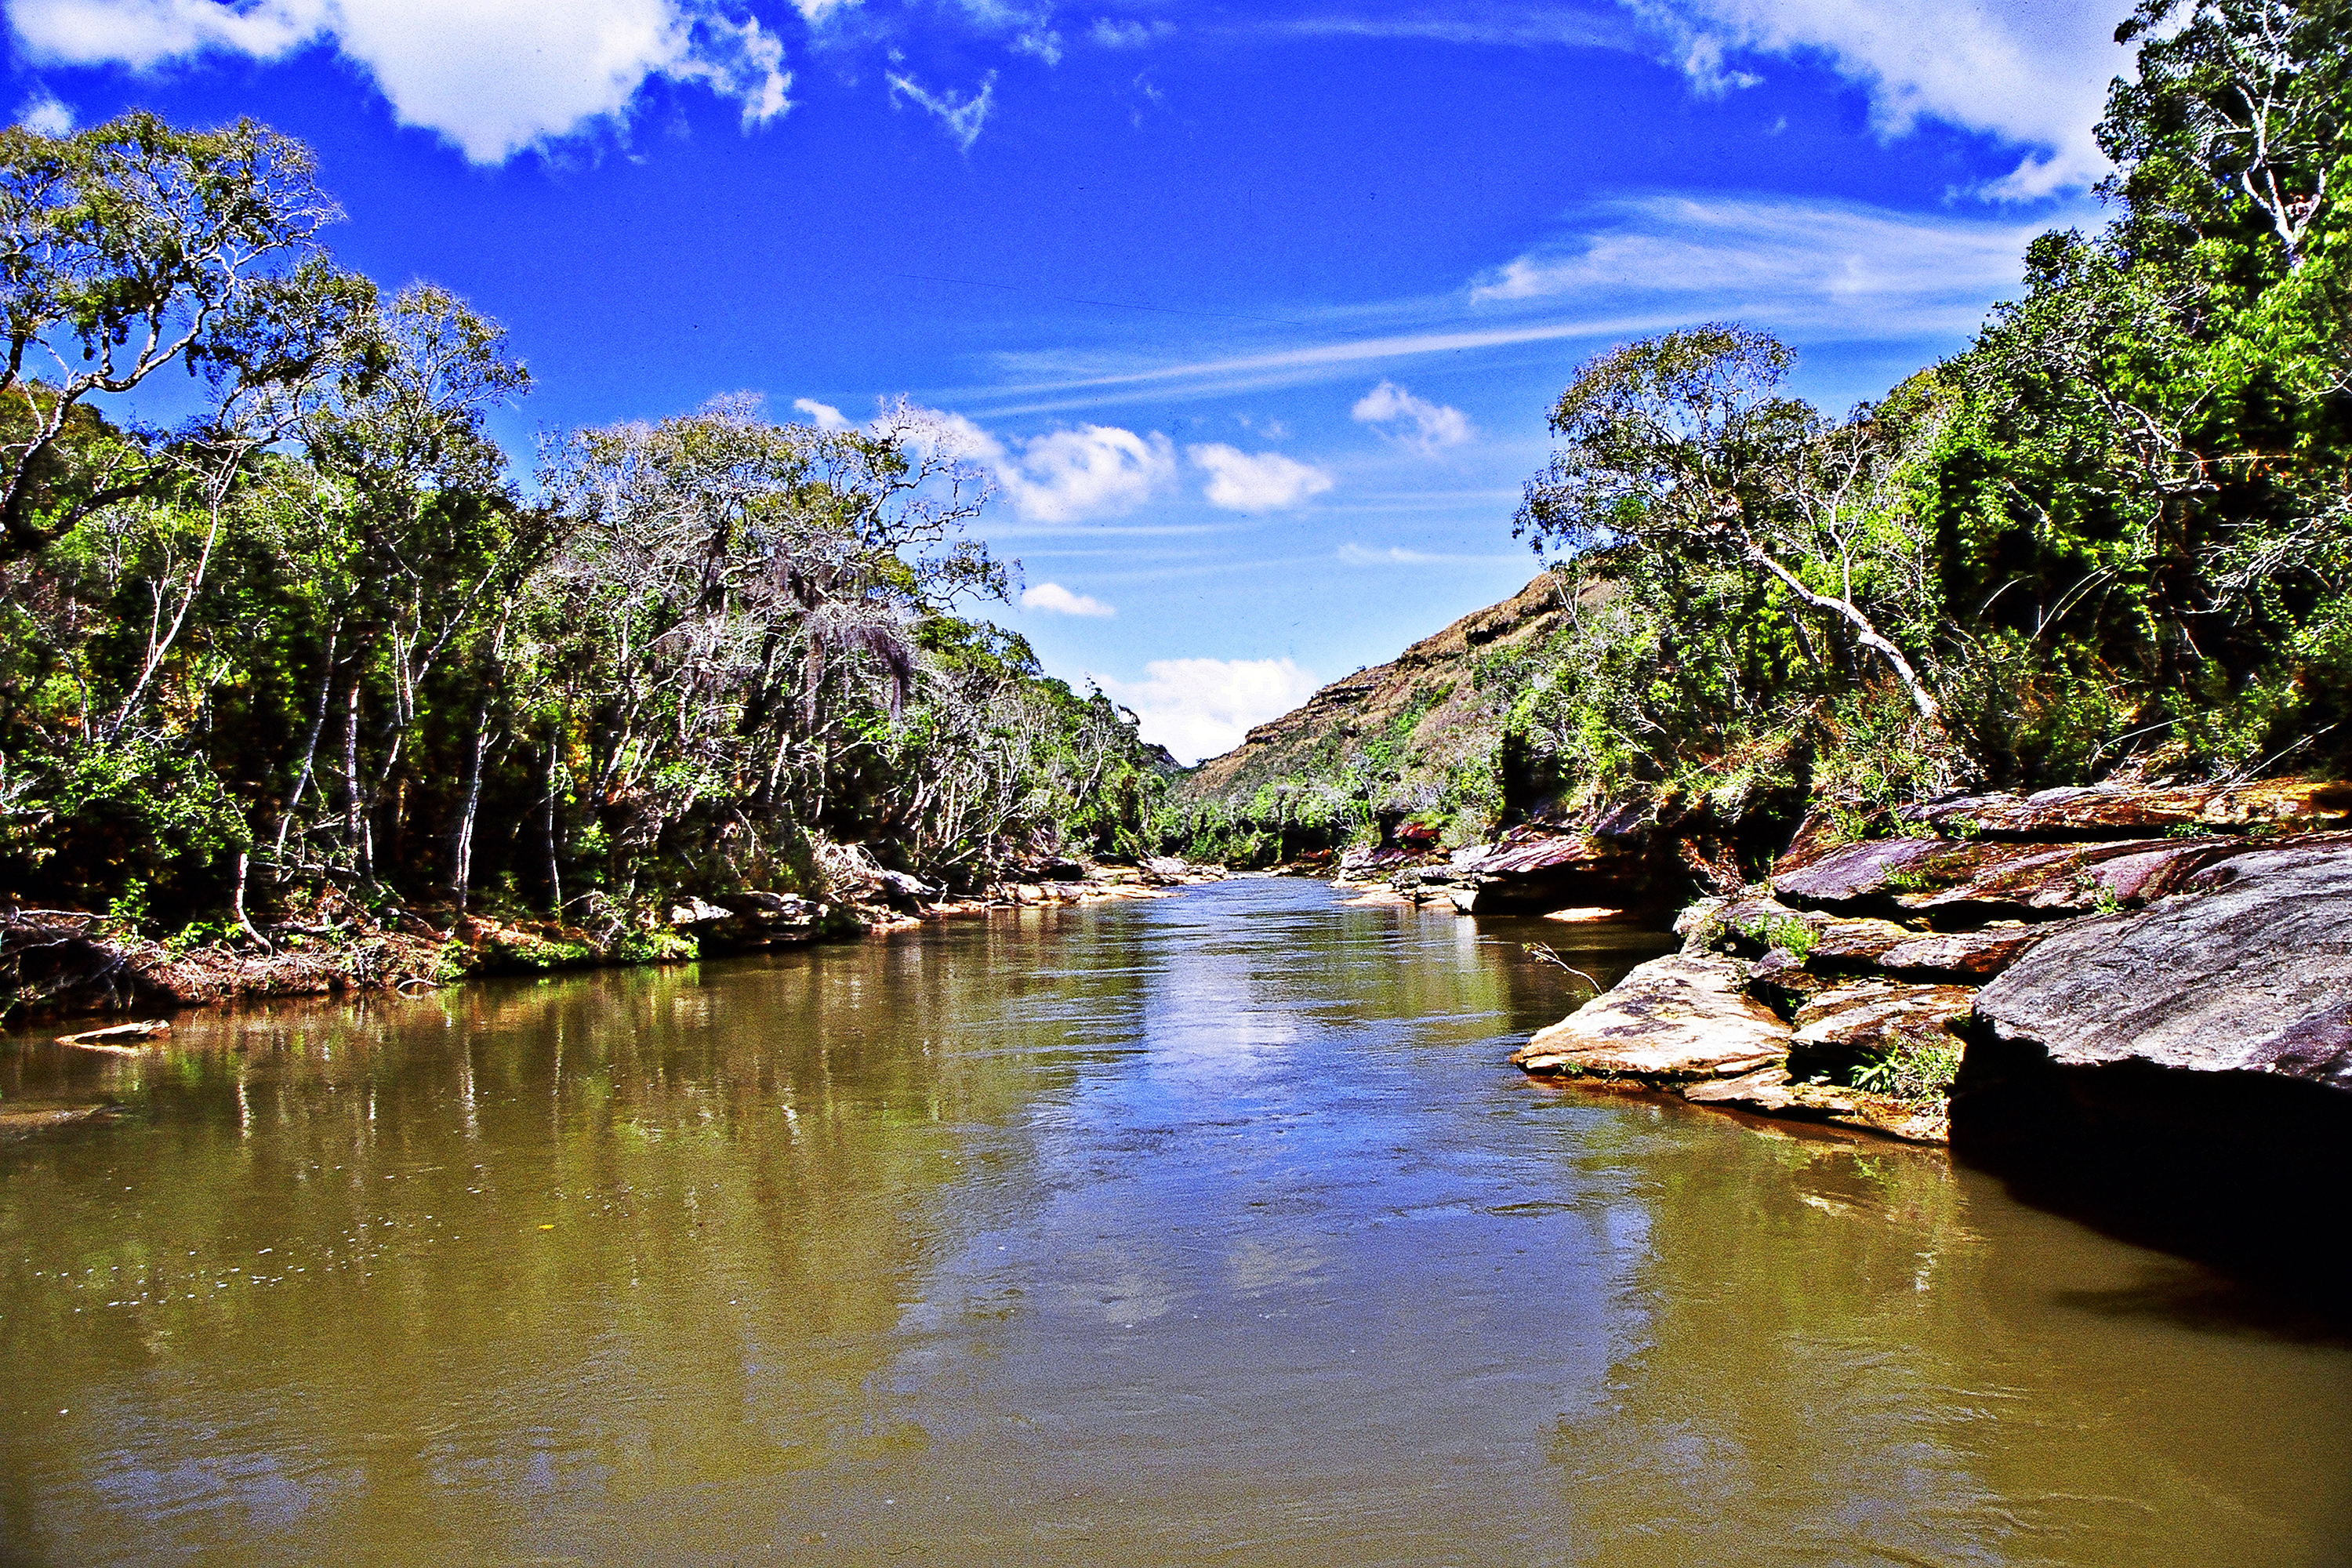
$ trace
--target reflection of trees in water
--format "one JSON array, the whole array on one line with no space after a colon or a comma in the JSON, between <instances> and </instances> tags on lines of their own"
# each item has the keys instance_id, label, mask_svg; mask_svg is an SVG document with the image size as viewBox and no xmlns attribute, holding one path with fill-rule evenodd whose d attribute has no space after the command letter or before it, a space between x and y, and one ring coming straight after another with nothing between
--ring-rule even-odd
<instances>
[{"instance_id":1,"label":"reflection of trees in water","mask_svg":"<svg viewBox=\"0 0 2352 1568\"><path fill-rule=\"evenodd\" d=\"M1135 1010L1136 975L1110 921L1081 952L1045 947L1045 921L1018 918L760 961L469 986L415 1001L302 1005L183 1022L169 1052L114 1065L107 1087L135 1108L124 1121L9 1149L0 1232L25 1244L0 1283L12 1406L78 1409L53 1426L0 1436L0 1523L39 1555L90 1559L178 1514L173 1533L190 1542L447 1539L488 1513L499 1536L546 1509L718 1478L753 1454L783 1464L908 1441L868 1384L885 1371L889 1332L957 1237L1028 1200L1026 1109L1068 1088L1086 1056L1080 1034Z\"/></svg>"},{"instance_id":2,"label":"reflection of trees in water","mask_svg":"<svg viewBox=\"0 0 2352 1568\"><path fill-rule=\"evenodd\" d=\"M1680 1152L1595 1151L1586 1180L1633 1153L1643 1170L1675 1169L1674 1179L1640 1184L1648 1218L1630 1332L1602 1405L1560 1422L1551 1449L1595 1563L1820 1561L2169 1563L2330 1562L2301 1487L2343 1490L2342 1458L2324 1450L2348 1412L2343 1357L2305 1382L2254 1342L2152 1321L2131 1326L2063 1308L2067 1285L2166 1268L2015 1204L1939 1152L1765 1131L1735 1135L1669 1109L1653 1136L1685 1145ZM2234 1359L2246 1376L2233 1390L2216 1384Z\"/></svg>"}]
</instances>

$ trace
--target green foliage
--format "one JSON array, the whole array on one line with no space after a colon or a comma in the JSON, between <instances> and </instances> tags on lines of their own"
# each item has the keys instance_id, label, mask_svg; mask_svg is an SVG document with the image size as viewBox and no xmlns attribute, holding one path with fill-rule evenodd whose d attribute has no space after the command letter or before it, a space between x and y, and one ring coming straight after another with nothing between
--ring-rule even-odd
<instances>
[{"instance_id":1,"label":"green foliage","mask_svg":"<svg viewBox=\"0 0 2352 1568\"><path fill-rule=\"evenodd\" d=\"M250 123L194 134L138 113L69 138L0 132L11 353L0 394L0 897L116 909L120 920L200 932L239 902L268 925L330 900L388 919L478 896L552 909L653 908L669 894L760 889L824 893L813 841L862 843L886 864L965 884L1033 856L1139 848L1165 766L1115 703L1045 679L1021 639L954 612L968 600L1003 596L1013 577L968 531L989 497L989 479L937 416L903 405L869 428L836 432L770 421L743 398L675 419L571 433L547 447L539 504L522 502L486 421L530 384L499 326L430 283L387 294L331 265L315 234L332 215L306 148ZM197 374L205 409L176 432L110 424L100 407L174 359ZM642 921L599 939L625 956L687 956L691 941ZM572 963L563 943L539 943L512 963ZM46 383L19 374L33 363L90 366Z\"/></svg>"},{"instance_id":2,"label":"green foliage","mask_svg":"<svg viewBox=\"0 0 2352 1568\"><path fill-rule=\"evenodd\" d=\"M1936 1107L1947 1100L1961 1063L1961 1043L1948 1036L1906 1036L1885 1056L1853 1069L1849 1081L1853 1088L1921 1107Z\"/></svg>"}]
</instances>

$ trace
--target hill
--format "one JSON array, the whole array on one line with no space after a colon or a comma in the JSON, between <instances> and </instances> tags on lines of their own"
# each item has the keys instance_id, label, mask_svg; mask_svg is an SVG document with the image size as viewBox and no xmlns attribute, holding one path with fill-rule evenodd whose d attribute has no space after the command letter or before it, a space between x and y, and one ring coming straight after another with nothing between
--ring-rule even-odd
<instances>
[{"instance_id":1,"label":"hill","mask_svg":"<svg viewBox=\"0 0 2352 1568\"><path fill-rule=\"evenodd\" d=\"M1412 821L1440 833L1458 819L1473 836L1491 821L1502 797L1497 756L1506 710L1486 674L1514 655L1527 654L1612 594L1607 584L1589 584L1572 604L1569 579L1546 572L1504 602L1473 613L1412 645L1391 662L1358 670L1320 689L1301 707L1249 731L1241 747L1202 763L1172 784L1167 802L1202 855L1246 865L1329 847L1350 837L1369 819L1388 834Z\"/></svg>"}]
</instances>

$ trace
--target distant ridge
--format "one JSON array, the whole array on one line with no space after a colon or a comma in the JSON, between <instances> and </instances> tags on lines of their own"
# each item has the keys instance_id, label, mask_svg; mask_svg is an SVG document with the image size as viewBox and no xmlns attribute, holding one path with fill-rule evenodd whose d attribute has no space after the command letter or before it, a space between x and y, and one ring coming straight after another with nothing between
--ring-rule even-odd
<instances>
[{"instance_id":1,"label":"distant ridge","mask_svg":"<svg viewBox=\"0 0 2352 1568\"><path fill-rule=\"evenodd\" d=\"M1411 646L1389 663L1363 668L1321 688L1301 707L1250 730L1240 747L1202 763L1173 784L1174 798L1184 804L1220 802L1243 816L1262 786L1331 776L1368 742L1392 739L1400 773L1382 805L1405 809L1433 803L1450 765L1491 751L1499 739L1500 721L1474 689L1475 664L1481 657L1538 642L1567 621L1566 580L1546 572L1504 602L1472 613ZM1588 605L1605 588L1586 588Z\"/></svg>"}]
</instances>

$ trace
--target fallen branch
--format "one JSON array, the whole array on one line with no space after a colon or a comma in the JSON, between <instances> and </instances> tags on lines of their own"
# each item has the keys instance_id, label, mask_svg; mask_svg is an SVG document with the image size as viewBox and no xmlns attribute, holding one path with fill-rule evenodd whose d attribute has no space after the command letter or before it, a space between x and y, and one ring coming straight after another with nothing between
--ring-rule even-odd
<instances>
[{"instance_id":1,"label":"fallen branch","mask_svg":"<svg viewBox=\"0 0 2352 1568\"><path fill-rule=\"evenodd\" d=\"M119 1043L126 1040L152 1038L171 1032L171 1024L164 1020L148 1020L102 1027L58 1037L54 1043L62 1046L123 1055L139 1055L137 1048Z\"/></svg>"},{"instance_id":2,"label":"fallen branch","mask_svg":"<svg viewBox=\"0 0 2352 1568\"><path fill-rule=\"evenodd\" d=\"M1606 989L1592 976L1567 963L1549 943L1523 943L1524 950L1538 959L1551 964L1585 982L1591 989L1593 994L1598 995Z\"/></svg>"}]
</instances>

